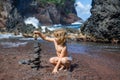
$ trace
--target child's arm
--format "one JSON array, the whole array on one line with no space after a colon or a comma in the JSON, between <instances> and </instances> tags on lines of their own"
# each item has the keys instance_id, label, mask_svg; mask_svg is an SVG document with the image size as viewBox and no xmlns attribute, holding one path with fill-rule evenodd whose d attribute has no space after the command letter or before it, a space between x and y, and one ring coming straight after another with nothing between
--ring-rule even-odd
<instances>
[{"instance_id":1,"label":"child's arm","mask_svg":"<svg viewBox=\"0 0 120 80\"><path fill-rule=\"evenodd\" d=\"M52 42L54 41L54 38L50 38L45 35L42 33L38 31L35 31L32 33L37 34L44 40Z\"/></svg>"}]
</instances>

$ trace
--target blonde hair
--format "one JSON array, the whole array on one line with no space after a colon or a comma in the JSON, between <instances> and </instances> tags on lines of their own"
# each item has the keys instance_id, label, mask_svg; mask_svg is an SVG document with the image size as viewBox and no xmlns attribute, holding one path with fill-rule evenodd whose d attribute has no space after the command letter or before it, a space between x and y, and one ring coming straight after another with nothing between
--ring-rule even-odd
<instances>
[{"instance_id":1,"label":"blonde hair","mask_svg":"<svg viewBox=\"0 0 120 80\"><path fill-rule=\"evenodd\" d=\"M66 42L67 33L65 29L58 29L56 30L55 30L53 34L54 34L54 35L57 39L58 44L65 44Z\"/></svg>"}]
</instances>

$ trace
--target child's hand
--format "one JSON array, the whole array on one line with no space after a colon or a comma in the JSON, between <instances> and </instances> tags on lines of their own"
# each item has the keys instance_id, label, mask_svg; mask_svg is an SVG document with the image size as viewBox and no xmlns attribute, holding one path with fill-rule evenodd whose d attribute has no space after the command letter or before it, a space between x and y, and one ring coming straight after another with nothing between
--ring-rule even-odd
<instances>
[{"instance_id":1,"label":"child's hand","mask_svg":"<svg viewBox=\"0 0 120 80\"><path fill-rule=\"evenodd\" d=\"M35 34L39 34L41 32L37 31L32 32Z\"/></svg>"},{"instance_id":2,"label":"child's hand","mask_svg":"<svg viewBox=\"0 0 120 80\"><path fill-rule=\"evenodd\" d=\"M58 71L59 70L55 69L51 72L54 74L58 73Z\"/></svg>"}]
</instances>

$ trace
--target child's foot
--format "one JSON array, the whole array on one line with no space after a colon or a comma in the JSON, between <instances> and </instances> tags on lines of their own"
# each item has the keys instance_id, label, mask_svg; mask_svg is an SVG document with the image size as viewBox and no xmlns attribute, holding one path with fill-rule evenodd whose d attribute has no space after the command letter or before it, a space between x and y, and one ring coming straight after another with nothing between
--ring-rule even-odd
<instances>
[{"instance_id":1,"label":"child's foot","mask_svg":"<svg viewBox=\"0 0 120 80\"><path fill-rule=\"evenodd\" d=\"M64 69L64 71L68 71L68 69Z\"/></svg>"},{"instance_id":2,"label":"child's foot","mask_svg":"<svg viewBox=\"0 0 120 80\"><path fill-rule=\"evenodd\" d=\"M61 66L59 69L59 71L64 69L64 66Z\"/></svg>"},{"instance_id":3,"label":"child's foot","mask_svg":"<svg viewBox=\"0 0 120 80\"><path fill-rule=\"evenodd\" d=\"M71 65L67 66L66 66L64 70L65 71L70 71L71 67Z\"/></svg>"}]
</instances>

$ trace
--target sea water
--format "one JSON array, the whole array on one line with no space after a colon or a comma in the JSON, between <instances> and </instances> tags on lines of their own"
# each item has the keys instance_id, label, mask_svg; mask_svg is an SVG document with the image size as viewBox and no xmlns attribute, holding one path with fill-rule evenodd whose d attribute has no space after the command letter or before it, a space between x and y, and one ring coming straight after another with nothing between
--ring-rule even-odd
<instances>
[{"instance_id":1,"label":"sea water","mask_svg":"<svg viewBox=\"0 0 120 80\"><path fill-rule=\"evenodd\" d=\"M0 32L0 39L6 39L15 38L19 38L23 37L21 32L19 35L15 35L12 33L7 33L1 34Z\"/></svg>"},{"instance_id":2,"label":"sea water","mask_svg":"<svg viewBox=\"0 0 120 80\"><path fill-rule=\"evenodd\" d=\"M97 54L105 52L108 53L113 53L120 54L120 44L105 43L100 43L90 42L72 42L67 44L68 48L68 51L72 53L77 53L84 54L88 53L86 54L91 53L89 54L94 53L99 53Z\"/></svg>"},{"instance_id":3,"label":"sea water","mask_svg":"<svg viewBox=\"0 0 120 80\"><path fill-rule=\"evenodd\" d=\"M56 24L52 26L40 26L42 30L42 32L46 32L46 28L47 29L50 31L54 31L54 30L63 28L66 29L78 29L79 31L81 24L82 26L81 22L80 24L76 24L66 25Z\"/></svg>"},{"instance_id":4,"label":"sea water","mask_svg":"<svg viewBox=\"0 0 120 80\"><path fill-rule=\"evenodd\" d=\"M120 53L120 44L116 44L106 43L101 43L87 42L75 42L71 43L68 43L68 51L74 53L84 53L82 54L90 52L89 53L92 51L93 52L94 51L98 51L99 52L104 51L111 52ZM0 34L0 39L12 39L16 38L21 41L25 41L26 42L18 42L20 41L13 43L15 42L3 42L5 41L1 42L0 41L1 45L11 47L18 47L20 45L26 45L27 44L26 41L35 40L33 39L35 38L25 38L21 35L17 35L17 36L11 33L6 33L8 34ZM60 24L56 25L54 25L47 28L52 31L53 30L61 28L69 28L76 29L80 29L81 24L76 24L68 25L64 26ZM42 40L40 38L37 40Z\"/></svg>"}]
</instances>

